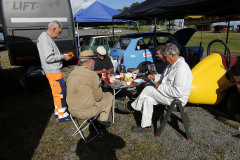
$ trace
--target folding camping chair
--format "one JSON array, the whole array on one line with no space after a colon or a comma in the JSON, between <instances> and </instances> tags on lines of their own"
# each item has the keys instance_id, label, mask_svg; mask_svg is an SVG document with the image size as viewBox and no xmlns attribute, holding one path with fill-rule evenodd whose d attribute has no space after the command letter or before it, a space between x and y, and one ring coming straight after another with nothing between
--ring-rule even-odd
<instances>
[{"instance_id":1,"label":"folding camping chair","mask_svg":"<svg viewBox=\"0 0 240 160\"><path fill-rule=\"evenodd\" d=\"M72 136L74 136L79 133L85 142L87 143L91 141L99 135L99 132L97 128L94 123L94 122L97 118L99 115L96 116L91 118L85 119L83 121L80 126L79 123L78 119L72 116L72 114L70 114L70 117L77 130L75 132ZM96 135L91 138L88 141L85 136L85 132L84 132L88 127L89 129L89 125L91 124L96 132Z\"/></svg>"},{"instance_id":2,"label":"folding camping chair","mask_svg":"<svg viewBox=\"0 0 240 160\"><path fill-rule=\"evenodd\" d=\"M171 102L170 106L167 106L168 108L166 113L164 117L162 122L161 123L159 128L157 128L157 129L154 136L157 138L160 138L161 133L162 133L165 126L173 111L174 112L180 112L182 123L183 123L187 138L188 141L192 141L193 139L189 131L190 123L189 117L188 117L187 113L184 112L184 107L183 107L181 102L178 100L176 99Z\"/></svg>"}]
</instances>

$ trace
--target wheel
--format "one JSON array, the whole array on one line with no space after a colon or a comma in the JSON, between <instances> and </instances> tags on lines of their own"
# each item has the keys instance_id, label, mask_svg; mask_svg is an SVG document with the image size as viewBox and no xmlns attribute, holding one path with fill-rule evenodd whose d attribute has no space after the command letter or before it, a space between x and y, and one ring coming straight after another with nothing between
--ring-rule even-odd
<instances>
[{"instance_id":1,"label":"wheel","mask_svg":"<svg viewBox=\"0 0 240 160\"><path fill-rule=\"evenodd\" d=\"M20 69L16 68L12 69L11 69L7 71L8 78L9 82L9 88L11 88L13 92L21 93L25 91L26 90L26 86L25 77L24 78L23 73L21 73Z\"/></svg>"},{"instance_id":2,"label":"wheel","mask_svg":"<svg viewBox=\"0 0 240 160\"><path fill-rule=\"evenodd\" d=\"M144 66L146 66L152 63L148 61L144 61L146 62L142 62L138 65L137 69L138 67L138 69Z\"/></svg>"},{"instance_id":3,"label":"wheel","mask_svg":"<svg viewBox=\"0 0 240 160\"><path fill-rule=\"evenodd\" d=\"M239 108L240 100L240 96L237 90L235 88L231 90L228 96L227 103L227 111L230 116L235 120L239 122L240 120L240 106Z\"/></svg>"},{"instance_id":4,"label":"wheel","mask_svg":"<svg viewBox=\"0 0 240 160\"><path fill-rule=\"evenodd\" d=\"M144 66L146 66L152 63L148 61L144 61L146 62L142 62L138 65L137 69L138 67L138 69ZM146 71L142 73L142 76L146 76L148 72L148 68Z\"/></svg>"}]
</instances>

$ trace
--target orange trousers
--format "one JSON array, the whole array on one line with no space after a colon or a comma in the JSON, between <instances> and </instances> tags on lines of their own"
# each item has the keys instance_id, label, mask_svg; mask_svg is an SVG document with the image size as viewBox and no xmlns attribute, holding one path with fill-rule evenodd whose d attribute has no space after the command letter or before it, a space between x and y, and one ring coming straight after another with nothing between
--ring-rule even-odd
<instances>
[{"instance_id":1,"label":"orange trousers","mask_svg":"<svg viewBox=\"0 0 240 160\"><path fill-rule=\"evenodd\" d=\"M59 73L51 74L45 74L49 82L52 92L55 108L55 115L60 119L64 118L70 115L67 113L66 96L66 90L65 81L64 83L62 72Z\"/></svg>"}]
</instances>

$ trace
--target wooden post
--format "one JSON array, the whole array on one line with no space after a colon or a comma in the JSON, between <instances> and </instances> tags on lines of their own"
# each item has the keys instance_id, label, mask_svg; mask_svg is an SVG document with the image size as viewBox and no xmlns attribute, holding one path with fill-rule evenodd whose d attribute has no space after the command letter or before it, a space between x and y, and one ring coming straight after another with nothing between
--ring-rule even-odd
<instances>
[{"instance_id":1,"label":"wooden post","mask_svg":"<svg viewBox=\"0 0 240 160\"><path fill-rule=\"evenodd\" d=\"M218 116L216 119L234 128L238 130L240 130L240 123L226 118L221 116Z\"/></svg>"}]
</instances>

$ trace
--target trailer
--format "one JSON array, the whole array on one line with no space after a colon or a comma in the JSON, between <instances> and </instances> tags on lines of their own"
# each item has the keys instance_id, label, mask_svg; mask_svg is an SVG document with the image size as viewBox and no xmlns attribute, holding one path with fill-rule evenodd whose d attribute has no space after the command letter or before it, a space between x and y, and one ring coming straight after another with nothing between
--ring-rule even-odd
<instances>
[{"instance_id":1,"label":"trailer","mask_svg":"<svg viewBox=\"0 0 240 160\"><path fill-rule=\"evenodd\" d=\"M22 91L26 89L36 88L35 85L39 85L39 88L42 88L45 77L42 70L38 51L36 43L38 38L41 33L47 30L49 22L56 20L63 24L63 28L61 36L55 39L54 40L59 49L61 54L68 54L74 57L73 60L64 65L75 63L76 54L75 31L73 18L70 0L4 0L0 0L0 45L8 50L8 56L12 66L22 66L21 69L16 68L1 70L3 76L1 76L1 82L7 92L16 92L17 90Z\"/></svg>"},{"instance_id":2,"label":"trailer","mask_svg":"<svg viewBox=\"0 0 240 160\"><path fill-rule=\"evenodd\" d=\"M56 38L55 41L61 53L65 53L68 52L71 56L76 52L75 39L75 32L72 11L71 7L70 0L27 0L29 1L21 0L0 0L0 10L3 33L5 41L6 46L8 50L9 57L11 65L28 66L36 66L40 65L38 50L36 44L38 37L43 31L46 31L49 23L54 20L57 20L62 23L63 27L62 33L60 37Z\"/></svg>"}]
</instances>

